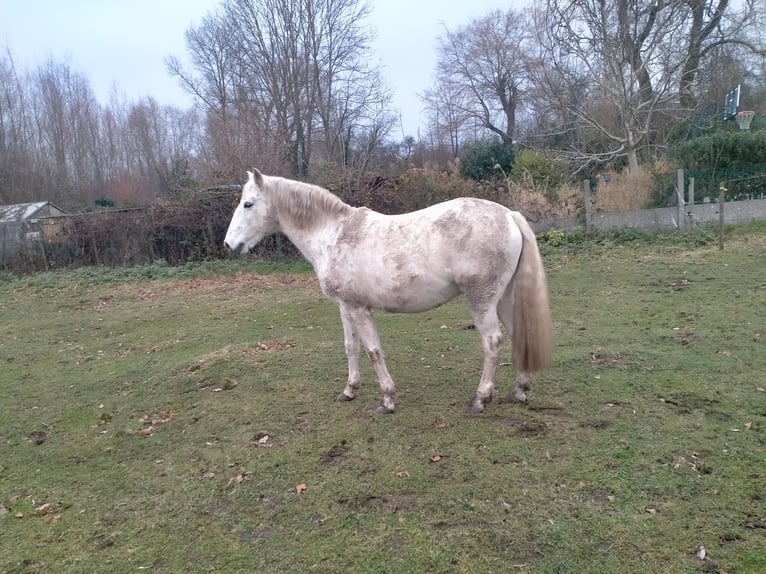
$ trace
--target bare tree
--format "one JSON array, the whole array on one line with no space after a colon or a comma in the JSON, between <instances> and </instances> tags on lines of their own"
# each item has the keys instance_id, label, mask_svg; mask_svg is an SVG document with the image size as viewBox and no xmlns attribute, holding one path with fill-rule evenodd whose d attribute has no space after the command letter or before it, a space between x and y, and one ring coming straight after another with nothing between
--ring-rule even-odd
<instances>
[{"instance_id":1,"label":"bare tree","mask_svg":"<svg viewBox=\"0 0 766 574\"><path fill-rule=\"evenodd\" d=\"M447 111L440 105L433 107L444 118L448 118L449 132L453 138L460 130L456 123L478 122L481 127L499 136L506 144L511 145L514 140L517 114L527 86L527 44L531 36L531 23L522 13L511 10L505 12L495 11L454 31L447 30L438 40L437 86L430 92L432 101L450 102Z\"/></svg>"},{"instance_id":2,"label":"bare tree","mask_svg":"<svg viewBox=\"0 0 766 574\"><path fill-rule=\"evenodd\" d=\"M429 128L434 140L434 144L441 148L447 146L452 156L457 158L466 134L466 126L470 123L471 114L467 112L462 89L456 89L453 84L440 84L426 91L421 98L426 106L426 110L429 120Z\"/></svg>"},{"instance_id":3,"label":"bare tree","mask_svg":"<svg viewBox=\"0 0 766 574\"><path fill-rule=\"evenodd\" d=\"M711 56L715 56L717 50L723 47L731 46L762 57L766 57L766 51L762 35L763 31L763 22L757 23L764 15L764 5L762 0L744 0L740 2L729 0L678 0L679 25L683 27L687 41L683 55L683 64L679 80L678 92L681 105L688 109L694 108L699 100L694 92L695 84L704 63Z\"/></svg>"},{"instance_id":4,"label":"bare tree","mask_svg":"<svg viewBox=\"0 0 766 574\"><path fill-rule=\"evenodd\" d=\"M657 136L667 123L687 117L696 100L691 91L703 57L710 54L714 47L726 44L747 45L755 50L758 46L745 40L746 27L752 24L753 2L744 2L742 10L735 11L728 0L616 0L610 3L599 0L548 0L538 19L540 44L544 48L535 67L536 84L543 87L550 109L557 107L564 122L558 128L567 134L568 156L582 168L625 158L631 170L638 166L640 152L658 144Z\"/></svg>"},{"instance_id":5,"label":"bare tree","mask_svg":"<svg viewBox=\"0 0 766 574\"><path fill-rule=\"evenodd\" d=\"M34 162L32 144L31 122L24 87L25 81L20 75L10 51L6 49L0 56L0 202L10 203L24 200L24 188L29 185L28 177L33 171Z\"/></svg>"},{"instance_id":6,"label":"bare tree","mask_svg":"<svg viewBox=\"0 0 766 574\"><path fill-rule=\"evenodd\" d=\"M383 83L378 69L371 64L370 35L362 26L370 11L368 4L355 0L225 0L217 14L209 15L200 26L187 32L187 43L197 75L184 71L176 58L167 61L170 71L205 104L208 114L208 130L212 141L224 145L219 159L232 158L241 167L245 149L252 159L253 148L262 154L277 142L272 150L296 177L307 175L312 154L322 149L325 159L344 165L350 161L354 138L365 137L367 143L380 140L381 128L391 125L377 111L388 109L391 94Z\"/></svg>"}]
</instances>

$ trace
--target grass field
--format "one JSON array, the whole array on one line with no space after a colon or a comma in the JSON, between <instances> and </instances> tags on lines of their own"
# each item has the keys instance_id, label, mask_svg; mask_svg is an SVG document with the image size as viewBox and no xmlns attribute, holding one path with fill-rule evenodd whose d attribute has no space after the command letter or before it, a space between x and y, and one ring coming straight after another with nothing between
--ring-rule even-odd
<instances>
[{"instance_id":1,"label":"grass field","mask_svg":"<svg viewBox=\"0 0 766 574\"><path fill-rule=\"evenodd\" d=\"M351 403L332 402L345 382L346 368L338 310L324 300L305 265L283 269L234 261L175 269L152 266L125 270L83 269L0 280L0 573L94 572L587 573L766 572L766 228L753 226L729 230L724 252L711 245L640 239L545 246L556 339L555 366L535 379L527 406L493 402L481 416L467 416L464 410L478 383L482 352L462 299L424 315L378 315L378 324L399 396L395 415L374 415L380 392L365 359L361 395ZM500 397L511 389L512 366L499 369Z\"/></svg>"}]
</instances>

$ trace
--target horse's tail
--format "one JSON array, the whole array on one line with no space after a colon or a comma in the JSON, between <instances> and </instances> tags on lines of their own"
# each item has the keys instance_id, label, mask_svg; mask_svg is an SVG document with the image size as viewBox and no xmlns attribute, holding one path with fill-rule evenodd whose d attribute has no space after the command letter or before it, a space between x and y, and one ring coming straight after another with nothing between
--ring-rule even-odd
<instances>
[{"instance_id":1,"label":"horse's tail","mask_svg":"<svg viewBox=\"0 0 766 574\"><path fill-rule=\"evenodd\" d=\"M523 238L520 258L509 287L511 292L513 333L512 338L514 364L518 371L531 372L542 370L551 363L552 351L552 327L545 270L539 251L535 235L524 216L517 212L511 212Z\"/></svg>"}]
</instances>

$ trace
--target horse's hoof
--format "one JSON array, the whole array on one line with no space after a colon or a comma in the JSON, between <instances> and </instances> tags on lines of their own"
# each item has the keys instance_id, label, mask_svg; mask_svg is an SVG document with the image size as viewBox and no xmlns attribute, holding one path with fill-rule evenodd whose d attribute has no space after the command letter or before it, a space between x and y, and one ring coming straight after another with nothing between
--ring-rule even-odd
<instances>
[{"instance_id":1,"label":"horse's hoof","mask_svg":"<svg viewBox=\"0 0 766 574\"><path fill-rule=\"evenodd\" d=\"M514 391L507 397L507 402L517 404L523 404L527 402L527 398L526 393L519 391Z\"/></svg>"},{"instance_id":2,"label":"horse's hoof","mask_svg":"<svg viewBox=\"0 0 766 574\"><path fill-rule=\"evenodd\" d=\"M485 409L484 401L476 398L472 398L469 403L466 409L467 414L475 415L482 413Z\"/></svg>"},{"instance_id":3,"label":"horse's hoof","mask_svg":"<svg viewBox=\"0 0 766 574\"><path fill-rule=\"evenodd\" d=\"M387 407L381 404L374 411L378 414L390 414L394 413L395 409Z\"/></svg>"},{"instance_id":4,"label":"horse's hoof","mask_svg":"<svg viewBox=\"0 0 766 574\"><path fill-rule=\"evenodd\" d=\"M349 396L342 392L341 393L337 395L335 400L338 402L344 402L351 401L355 399L355 397L349 397Z\"/></svg>"}]
</instances>

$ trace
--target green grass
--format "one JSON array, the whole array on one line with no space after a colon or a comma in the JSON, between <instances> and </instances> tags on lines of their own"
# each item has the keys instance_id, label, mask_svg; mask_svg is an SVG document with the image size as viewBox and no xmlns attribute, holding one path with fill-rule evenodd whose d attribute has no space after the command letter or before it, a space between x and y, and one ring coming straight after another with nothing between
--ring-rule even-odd
<instances>
[{"instance_id":1,"label":"green grass","mask_svg":"<svg viewBox=\"0 0 766 574\"><path fill-rule=\"evenodd\" d=\"M399 395L396 415L374 415L380 396L370 366L363 360L363 388L356 402L333 403L346 378L341 325L335 307L324 300L307 268L222 261L179 268L85 269L0 279L0 389L0 572L131 572L566 573L766 572L766 392L766 334L766 233L754 226L728 229L725 251L697 240L679 242L630 237L545 247L557 344L554 367L536 378L527 406L493 402L482 416L467 416L464 409L478 382L482 353L463 300L421 315L378 315L378 324ZM511 389L512 367L501 366L498 379L501 396ZM705 562L694 556L701 544L708 550Z\"/></svg>"}]
</instances>

